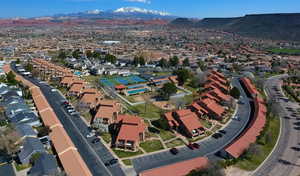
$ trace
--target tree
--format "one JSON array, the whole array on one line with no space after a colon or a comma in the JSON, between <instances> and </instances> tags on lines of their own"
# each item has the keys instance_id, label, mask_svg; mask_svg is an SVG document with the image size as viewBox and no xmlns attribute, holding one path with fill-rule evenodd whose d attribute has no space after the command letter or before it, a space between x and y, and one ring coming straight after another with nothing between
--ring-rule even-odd
<instances>
[{"instance_id":1,"label":"tree","mask_svg":"<svg viewBox=\"0 0 300 176\"><path fill-rule=\"evenodd\" d=\"M145 65L145 60L143 56L135 56L133 62L133 63L135 66L140 65Z\"/></svg>"},{"instance_id":2,"label":"tree","mask_svg":"<svg viewBox=\"0 0 300 176\"><path fill-rule=\"evenodd\" d=\"M189 58L185 58L183 61L183 66L187 66L185 67L190 66Z\"/></svg>"},{"instance_id":3,"label":"tree","mask_svg":"<svg viewBox=\"0 0 300 176\"><path fill-rule=\"evenodd\" d=\"M8 155L11 155L15 153L19 150L20 146L20 143L18 143L21 137L20 136L16 131L14 128L14 126L9 126L1 130L0 141L0 150L4 152Z\"/></svg>"},{"instance_id":4,"label":"tree","mask_svg":"<svg viewBox=\"0 0 300 176\"><path fill-rule=\"evenodd\" d=\"M16 76L11 70L7 75L6 73L6 77L8 84L13 85L17 85L18 81L14 78L16 78Z\"/></svg>"},{"instance_id":5,"label":"tree","mask_svg":"<svg viewBox=\"0 0 300 176\"><path fill-rule=\"evenodd\" d=\"M262 150L261 146L255 143L251 143L253 144L250 144L249 148L247 150L246 154L247 158L248 156L250 157L254 155L260 155L262 154Z\"/></svg>"},{"instance_id":6,"label":"tree","mask_svg":"<svg viewBox=\"0 0 300 176\"><path fill-rule=\"evenodd\" d=\"M33 65L29 63L25 65L25 69L29 72L32 72L33 70Z\"/></svg>"},{"instance_id":7,"label":"tree","mask_svg":"<svg viewBox=\"0 0 300 176\"><path fill-rule=\"evenodd\" d=\"M190 83L188 84L193 88L199 88L200 86L200 78L197 76L193 76L191 79Z\"/></svg>"},{"instance_id":8,"label":"tree","mask_svg":"<svg viewBox=\"0 0 300 176\"><path fill-rule=\"evenodd\" d=\"M168 63L166 59L162 58L161 60L160 58L159 65L160 67L164 68L168 67Z\"/></svg>"},{"instance_id":9,"label":"tree","mask_svg":"<svg viewBox=\"0 0 300 176\"><path fill-rule=\"evenodd\" d=\"M63 60L67 58L67 54L64 50L60 50L58 56L59 59Z\"/></svg>"},{"instance_id":10,"label":"tree","mask_svg":"<svg viewBox=\"0 0 300 176\"><path fill-rule=\"evenodd\" d=\"M30 161L30 162L32 165L35 164L36 161L41 157L41 153L40 152L36 152L38 153L35 153L31 156Z\"/></svg>"},{"instance_id":11,"label":"tree","mask_svg":"<svg viewBox=\"0 0 300 176\"><path fill-rule=\"evenodd\" d=\"M176 71L175 70L174 74L177 75L177 80L179 81L179 85L183 85L189 78L190 77L190 73L189 70L185 69L181 69Z\"/></svg>"},{"instance_id":12,"label":"tree","mask_svg":"<svg viewBox=\"0 0 300 176\"><path fill-rule=\"evenodd\" d=\"M174 56L169 59L169 64L174 67L177 67L179 63L179 58L176 56Z\"/></svg>"},{"instance_id":13,"label":"tree","mask_svg":"<svg viewBox=\"0 0 300 176\"><path fill-rule=\"evenodd\" d=\"M20 64L20 60L19 57L16 61L16 64Z\"/></svg>"},{"instance_id":14,"label":"tree","mask_svg":"<svg viewBox=\"0 0 300 176\"><path fill-rule=\"evenodd\" d=\"M207 68L207 66L205 62L201 60L197 62L199 68L203 71L205 71Z\"/></svg>"},{"instance_id":15,"label":"tree","mask_svg":"<svg viewBox=\"0 0 300 176\"><path fill-rule=\"evenodd\" d=\"M117 60L116 56L109 54L108 53L105 57L105 61L108 62L115 64Z\"/></svg>"},{"instance_id":16,"label":"tree","mask_svg":"<svg viewBox=\"0 0 300 176\"><path fill-rule=\"evenodd\" d=\"M237 87L233 87L230 91L230 94L233 98L238 99L239 99L240 95L240 92L238 88Z\"/></svg>"},{"instance_id":17,"label":"tree","mask_svg":"<svg viewBox=\"0 0 300 176\"><path fill-rule=\"evenodd\" d=\"M80 55L81 53L79 49L77 49L72 52L72 57L78 59L80 58Z\"/></svg>"},{"instance_id":18,"label":"tree","mask_svg":"<svg viewBox=\"0 0 300 176\"><path fill-rule=\"evenodd\" d=\"M87 57L88 58L92 58L93 56L93 52L91 50L87 50L85 53Z\"/></svg>"},{"instance_id":19,"label":"tree","mask_svg":"<svg viewBox=\"0 0 300 176\"><path fill-rule=\"evenodd\" d=\"M177 87L172 83L167 83L165 84L164 84L162 88L160 90L160 96L164 99L169 100L169 99L171 95L176 93L177 91Z\"/></svg>"}]
</instances>

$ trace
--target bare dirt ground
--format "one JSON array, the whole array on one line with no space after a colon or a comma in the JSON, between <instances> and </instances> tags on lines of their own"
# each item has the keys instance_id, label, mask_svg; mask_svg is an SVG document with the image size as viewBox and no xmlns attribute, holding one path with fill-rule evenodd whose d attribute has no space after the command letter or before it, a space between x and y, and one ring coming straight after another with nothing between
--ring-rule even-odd
<instances>
[{"instance_id":1,"label":"bare dirt ground","mask_svg":"<svg viewBox=\"0 0 300 176\"><path fill-rule=\"evenodd\" d=\"M250 176L251 172L242 170L236 167L229 167L225 170L226 176Z\"/></svg>"},{"instance_id":2,"label":"bare dirt ground","mask_svg":"<svg viewBox=\"0 0 300 176\"><path fill-rule=\"evenodd\" d=\"M171 104L167 101L157 101L153 102L154 105L162 109L167 110L171 110L175 109L175 106Z\"/></svg>"}]
</instances>

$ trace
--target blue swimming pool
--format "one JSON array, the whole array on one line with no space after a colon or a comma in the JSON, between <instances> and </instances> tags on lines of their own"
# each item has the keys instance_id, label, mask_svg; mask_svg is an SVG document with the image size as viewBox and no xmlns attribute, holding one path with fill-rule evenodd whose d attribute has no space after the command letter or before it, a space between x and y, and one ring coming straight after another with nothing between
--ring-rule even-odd
<instances>
[{"instance_id":1,"label":"blue swimming pool","mask_svg":"<svg viewBox=\"0 0 300 176\"><path fill-rule=\"evenodd\" d=\"M128 94L131 95L140 93L148 91L148 89L146 88L141 89L131 90L127 91Z\"/></svg>"}]
</instances>

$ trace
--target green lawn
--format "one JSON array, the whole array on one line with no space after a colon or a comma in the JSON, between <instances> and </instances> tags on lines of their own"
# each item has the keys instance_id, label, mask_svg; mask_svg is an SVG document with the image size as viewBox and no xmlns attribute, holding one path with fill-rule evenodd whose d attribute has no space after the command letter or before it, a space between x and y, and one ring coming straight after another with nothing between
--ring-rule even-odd
<instances>
[{"instance_id":1,"label":"green lawn","mask_svg":"<svg viewBox=\"0 0 300 176\"><path fill-rule=\"evenodd\" d=\"M211 128L212 124L212 123L207 120L200 119L201 124L206 128L209 128L207 129Z\"/></svg>"},{"instance_id":2,"label":"green lawn","mask_svg":"<svg viewBox=\"0 0 300 176\"><path fill-rule=\"evenodd\" d=\"M108 133L101 133L101 135L100 135L103 140L107 143L110 143L111 141L111 135Z\"/></svg>"},{"instance_id":3,"label":"green lawn","mask_svg":"<svg viewBox=\"0 0 300 176\"><path fill-rule=\"evenodd\" d=\"M277 54L282 54L295 55L299 55L300 53L300 49L295 49L281 48L272 48L274 49L270 49L267 51Z\"/></svg>"},{"instance_id":4,"label":"green lawn","mask_svg":"<svg viewBox=\"0 0 300 176\"><path fill-rule=\"evenodd\" d=\"M161 129L160 132L160 134L159 134L163 141L166 141L176 137L172 132L164 130Z\"/></svg>"},{"instance_id":5,"label":"green lawn","mask_svg":"<svg viewBox=\"0 0 300 176\"><path fill-rule=\"evenodd\" d=\"M168 148L172 148L178 146L184 145L185 144L183 140L179 138L176 139L170 142L166 143L166 145Z\"/></svg>"},{"instance_id":6,"label":"green lawn","mask_svg":"<svg viewBox=\"0 0 300 176\"><path fill-rule=\"evenodd\" d=\"M132 164L131 160L130 159L126 159L121 161L127 166L131 166Z\"/></svg>"},{"instance_id":7,"label":"green lawn","mask_svg":"<svg viewBox=\"0 0 300 176\"><path fill-rule=\"evenodd\" d=\"M82 113L82 116L86 119L88 123L91 123L92 118L92 114L91 116L90 112L84 112L86 113Z\"/></svg>"},{"instance_id":8,"label":"green lawn","mask_svg":"<svg viewBox=\"0 0 300 176\"><path fill-rule=\"evenodd\" d=\"M151 141L147 141L140 143L140 147L142 148L148 153L164 149L164 148L161 142L159 141L161 140L149 140Z\"/></svg>"},{"instance_id":9,"label":"green lawn","mask_svg":"<svg viewBox=\"0 0 300 176\"><path fill-rule=\"evenodd\" d=\"M31 166L30 164L18 164L14 163L16 170L19 171L32 167Z\"/></svg>"},{"instance_id":10,"label":"green lawn","mask_svg":"<svg viewBox=\"0 0 300 176\"><path fill-rule=\"evenodd\" d=\"M161 114L164 111L151 103L147 103L146 105L144 104L139 105L135 106L130 106L129 109L134 112L138 114L139 114L139 116L144 118L151 119L156 119L160 118Z\"/></svg>"},{"instance_id":11,"label":"green lawn","mask_svg":"<svg viewBox=\"0 0 300 176\"><path fill-rule=\"evenodd\" d=\"M275 118L270 120L268 128L266 130L265 134L271 134L270 142L269 140L265 145L259 144L257 145L261 146L261 154L257 155L252 155L243 159L240 161L238 161L236 165L240 168L245 170L250 171L254 170L262 163L272 150L275 145L279 134L280 126L280 122L279 118L275 117ZM261 142L262 141L266 139L267 135L265 135L260 138ZM257 144L259 142L258 140Z\"/></svg>"},{"instance_id":12,"label":"green lawn","mask_svg":"<svg viewBox=\"0 0 300 176\"><path fill-rule=\"evenodd\" d=\"M143 152L139 150L139 151L136 152L124 151L116 149L113 149L114 153L120 158L123 158L135 156L143 154Z\"/></svg>"},{"instance_id":13,"label":"green lawn","mask_svg":"<svg viewBox=\"0 0 300 176\"><path fill-rule=\"evenodd\" d=\"M213 132L215 132L222 127L222 126L218 124L214 126L211 130Z\"/></svg>"}]
</instances>

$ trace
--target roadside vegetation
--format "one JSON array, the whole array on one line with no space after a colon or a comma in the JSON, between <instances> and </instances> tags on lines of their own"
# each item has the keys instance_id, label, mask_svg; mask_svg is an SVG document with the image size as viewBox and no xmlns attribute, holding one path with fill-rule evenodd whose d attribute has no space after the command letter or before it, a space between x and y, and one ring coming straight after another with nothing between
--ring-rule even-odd
<instances>
[{"instance_id":1,"label":"roadside vegetation","mask_svg":"<svg viewBox=\"0 0 300 176\"><path fill-rule=\"evenodd\" d=\"M274 49L269 49L268 51L274 54L285 55L300 55L300 49L283 48L282 48L272 48Z\"/></svg>"}]
</instances>

